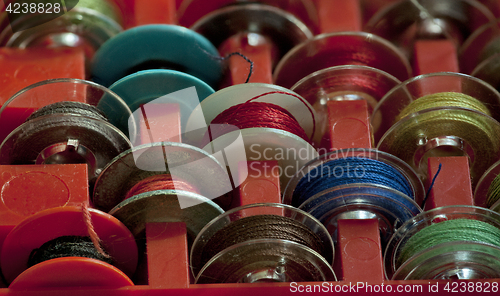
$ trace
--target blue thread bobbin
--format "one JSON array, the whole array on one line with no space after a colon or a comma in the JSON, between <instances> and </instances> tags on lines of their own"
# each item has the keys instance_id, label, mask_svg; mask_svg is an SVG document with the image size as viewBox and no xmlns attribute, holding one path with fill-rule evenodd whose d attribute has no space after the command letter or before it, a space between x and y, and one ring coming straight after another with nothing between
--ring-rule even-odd
<instances>
[{"instance_id":1,"label":"blue thread bobbin","mask_svg":"<svg viewBox=\"0 0 500 296\"><path fill-rule=\"evenodd\" d=\"M285 190L283 200L284 204L291 204L308 212L326 225L334 239L336 238L336 223L338 219L346 218L355 219L364 219L377 218L380 222L380 227L383 243L387 242L396 227L422 211L417 204L423 200L425 193L423 185L414 171L406 164L392 155L372 149L346 149L325 154L307 164L291 179ZM361 164L372 166L372 171L369 176L362 175ZM322 172L315 177L317 182L307 182L312 172ZM346 170L347 166L335 166L335 164L347 164L350 160L352 164L350 173ZM321 178L331 169L337 169L336 176L334 171L329 171L331 178ZM399 182L392 182L393 178L398 178ZM358 171L353 170L358 166Z\"/></svg>"},{"instance_id":2,"label":"blue thread bobbin","mask_svg":"<svg viewBox=\"0 0 500 296\"><path fill-rule=\"evenodd\" d=\"M283 202L298 207L312 196L330 188L341 185L357 183L366 184L376 184L386 186L399 191L413 199L418 203L422 201L425 195L423 185L414 171L405 163L392 155L372 149L359 149L345 149L325 154L308 163L291 179L286 188L284 193ZM366 165L370 167L369 176L367 173ZM323 178L327 172L331 178ZM400 181L393 183L394 177ZM312 184L316 188L308 188Z\"/></svg>"},{"instance_id":3,"label":"blue thread bobbin","mask_svg":"<svg viewBox=\"0 0 500 296\"><path fill-rule=\"evenodd\" d=\"M382 185L368 184L348 184L325 190L313 196L303 203L299 208L307 212L316 218L325 225L335 242L337 238L337 221L340 219L377 219L379 222L379 228L381 237L382 245L385 246L393 234L395 229L399 228L404 222L418 214L423 210L410 198L400 192L388 187Z\"/></svg>"}]
</instances>

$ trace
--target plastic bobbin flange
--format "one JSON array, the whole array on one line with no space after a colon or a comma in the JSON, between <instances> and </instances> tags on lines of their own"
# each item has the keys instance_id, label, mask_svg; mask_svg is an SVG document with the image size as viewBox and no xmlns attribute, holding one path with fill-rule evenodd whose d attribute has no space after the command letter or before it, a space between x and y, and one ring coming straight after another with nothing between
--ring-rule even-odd
<instances>
[{"instance_id":1,"label":"plastic bobbin flange","mask_svg":"<svg viewBox=\"0 0 500 296\"><path fill-rule=\"evenodd\" d=\"M216 92L202 101L200 105L195 109L188 120L186 131L189 132L183 140L197 146L204 146L204 150L213 153L229 149L239 155L244 151L233 151L244 147L246 160L277 160L282 170L280 177L281 185L284 186L300 167L318 155L314 147L303 139L298 136L286 131L270 128L249 128L230 132L208 142L199 142L204 138L211 121L223 111L235 105L243 103L261 94L278 91L297 95L293 92L280 86L268 84L253 83L237 85L225 88ZM309 137L313 136L315 113L307 102L283 93L274 93L263 96L251 102L266 102L281 106L290 112L299 123ZM235 142L241 137L242 143Z\"/></svg>"},{"instance_id":2,"label":"plastic bobbin flange","mask_svg":"<svg viewBox=\"0 0 500 296\"><path fill-rule=\"evenodd\" d=\"M414 41L418 39L447 39L452 41L458 48L470 34L481 26L495 20L494 16L489 9L478 1L472 0L444 0L438 2L426 0L405 0L396 2L381 9L371 18L365 26L365 31L370 32L388 40L397 45L409 58L412 54Z\"/></svg>"},{"instance_id":3,"label":"plastic bobbin flange","mask_svg":"<svg viewBox=\"0 0 500 296\"><path fill-rule=\"evenodd\" d=\"M316 218L325 225L331 235L335 243L337 239L337 221L340 219L377 219L379 227L382 245L385 246L395 231L406 221L412 218L422 212L421 207L412 199L399 191L381 185L354 183L355 184L343 185L326 190L313 196L303 203L299 208L307 212Z\"/></svg>"},{"instance_id":4,"label":"plastic bobbin flange","mask_svg":"<svg viewBox=\"0 0 500 296\"><path fill-rule=\"evenodd\" d=\"M304 77L319 70L330 67L345 65L361 65L373 67L386 72L400 80L403 81L411 77L412 70L408 59L392 44L388 41L373 34L362 32L342 32L340 33L330 33L318 35L311 39L298 45L288 52L280 61L276 67L273 75L273 79L276 84L286 87L291 87ZM313 55L309 54L312 52L316 53Z\"/></svg>"},{"instance_id":5,"label":"plastic bobbin flange","mask_svg":"<svg viewBox=\"0 0 500 296\"><path fill-rule=\"evenodd\" d=\"M500 229L500 215L488 209L472 206L448 206L426 211L407 221L398 229L391 239L385 251L384 257L386 277L390 280L441 279L445 280L456 279L479 279L498 278L500 274L500 247L482 242L466 241L457 241L439 244L414 254L404 262L398 259L402 250L409 239L419 231L433 224L456 219L470 219L485 222Z\"/></svg>"},{"instance_id":6,"label":"plastic bobbin flange","mask_svg":"<svg viewBox=\"0 0 500 296\"><path fill-rule=\"evenodd\" d=\"M178 10L179 20L179 24L183 26L190 27L203 17L213 12L213 11L227 7L244 5L248 4L235 0L221 0L209 1L209 2L201 0L186 0L181 3ZM304 0L295 1L285 0L265 0L257 2L265 5L278 8L291 14L298 18L309 27L309 29L315 33L319 32L319 23L318 23L316 6L310 1ZM264 22L258 22L262 24L267 24Z\"/></svg>"},{"instance_id":7,"label":"plastic bobbin flange","mask_svg":"<svg viewBox=\"0 0 500 296\"><path fill-rule=\"evenodd\" d=\"M465 41L459 52L459 58L460 68L463 73L466 73L478 78L490 84L498 90L500 87L500 80L498 79L496 74L500 68L500 60L498 52L498 49L500 41L500 22L498 21L484 25L472 33L470 37Z\"/></svg>"},{"instance_id":8,"label":"plastic bobbin flange","mask_svg":"<svg viewBox=\"0 0 500 296\"><path fill-rule=\"evenodd\" d=\"M157 222L184 222L186 225L188 244L191 245L197 235L206 224L225 211L211 200L198 194L186 191L178 190L158 190L139 194L131 197L115 206L109 213L124 223L136 238L142 238L146 227L146 223Z\"/></svg>"},{"instance_id":9,"label":"plastic bobbin flange","mask_svg":"<svg viewBox=\"0 0 500 296\"><path fill-rule=\"evenodd\" d=\"M181 208L188 208L200 203L205 203L209 200L214 200L223 206L227 206L230 202L224 195L233 189L226 170L215 157L200 149L186 144L170 142L156 142L135 147L122 153L112 160L103 170L96 181L92 201L95 206L106 211L112 210L116 213L117 209L134 202L130 200L124 200L128 191L138 182L150 176L161 174L170 174L175 182L176 177L187 182L198 189L201 195L177 190L173 191L195 198L193 202L186 198L186 204L179 200Z\"/></svg>"},{"instance_id":10,"label":"plastic bobbin flange","mask_svg":"<svg viewBox=\"0 0 500 296\"><path fill-rule=\"evenodd\" d=\"M334 254L333 242L323 225L313 217L303 211L287 205L267 203L249 205L232 209L214 219L203 228L196 238L190 253L190 260L193 274L196 279L196 283L243 283L266 282L316 281L337 281L331 266ZM202 252L210 238L219 230L235 221L251 216L259 215L277 215L293 219L302 223L315 233L323 242L325 249L324 254L320 254L304 245L291 241L273 238L256 238L235 244L221 251L203 265ZM272 250L279 250L273 254L270 254Z\"/></svg>"},{"instance_id":11,"label":"plastic bobbin flange","mask_svg":"<svg viewBox=\"0 0 500 296\"><path fill-rule=\"evenodd\" d=\"M279 51L273 66L291 49L295 46L314 36L306 25L293 15L281 9L269 5L261 4L239 4L221 8L206 15L193 24L191 29L199 33L209 39L217 48L228 38L242 32L255 33L269 38Z\"/></svg>"},{"instance_id":12,"label":"plastic bobbin flange","mask_svg":"<svg viewBox=\"0 0 500 296\"><path fill-rule=\"evenodd\" d=\"M500 124L497 120L500 116L498 109L500 97L498 92L488 84L474 77L458 73L434 73L415 77L404 82L392 90L381 100L374 113L381 112L382 124L374 136L379 150L392 154L406 162L417 172L424 181L427 177L427 157L432 156L468 156L470 165L473 189L483 172L496 161L500 152L500 143L498 139L500 131ZM443 107L427 109L411 114L396 122L397 117L402 109L418 98L440 92L454 92L466 94L482 102L490 111L493 117L474 110L456 107Z\"/></svg>"},{"instance_id":13,"label":"plastic bobbin flange","mask_svg":"<svg viewBox=\"0 0 500 296\"><path fill-rule=\"evenodd\" d=\"M74 47L81 46L85 49L86 56L90 59L103 43L123 30L122 26L119 21L120 17L117 8L115 9L110 1L102 1L109 11L115 10L115 18L92 9L78 4L74 7L65 7L69 10L64 13L64 7L60 8L63 13L56 18L54 13L21 14L9 23L5 21L5 26L0 27L0 46L25 48L30 47L41 47L67 46ZM7 14L6 11L1 12L4 18ZM16 14L11 14L8 18L12 18Z\"/></svg>"},{"instance_id":14,"label":"plastic bobbin flange","mask_svg":"<svg viewBox=\"0 0 500 296\"><path fill-rule=\"evenodd\" d=\"M327 101L334 101L367 100L369 114L372 115L375 108L380 100L393 88L401 83L397 78L381 70L371 67L355 65L345 65L326 68L315 72L305 77L292 86L291 89L306 99L314 108L317 114L316 127L317 131L313 140L316 146L319 146L328 129L328 112ZM376 131L381 121L380 115L372 120L372 129Z\"/></svg>"},{"instance_id":15,"label":"plastic bobbin flange","mask_svg":"<svg viewBox=\"0 0 500 296\"><path fill-rule=\"evenodd\" d=\"M413 194L413 199L417 204L421 204L425 196L424 186L415 172L407 163L390 154L374 149L369 149L359 148L357 149L348 149L340 150L321 155L305 165L291 178L289 183L287 184L283 194L283 203L295 206L300 208L307 201L300 203L294 199L294 194L297 184L312 170L321 168L322 170L323 165L330 161L351 157L357 159L365 159L363 158L379 161L392 167L402 174L408 183ZM334 175L335 172L328 171L329 175ZM355 179L359 178L353 173L352 178ZM402 194L410 199L412 198ZM355 184L359 182L351 182Z\"/></svg>"},{"instance_id":16,"label":"plastic bobbin flange","mask_svg":"<svg viewBox=\"0 0 500 296\"><path fill-rule=\"evenodd\" d=\"M499 212L500 206L500 202L494 202L493 204L489 204L488 199L488 195L489 189L493 181L500 172L500 161L497 161L490 167L486 170L477 183L474 193L474 205L489 208L495 211Z\"/></svg>"},{"instance_id":17,"label":"plastic bobbin flange","mask_svg":"<svg viewBox=\"0 0 500 296\"><path fill-rule=\"evenodd\" d=\"M500 121L500 93L487 83L475 77L460 73L448 72L439 72L414 77L403 82L389 91L382 99L376 107L372 119L372 125L377 124L380 126L374 133L375 142L378 143L380 139L396 122L398 116L402 110L414 101L424 96L442 92L454 92L468 95L482 102L489 110L493 118ZM381 122L375 122L377 117Z\"/></svg>"},{"instance_id":18,"label":"plastic bobbin flange","mask_svg":"<svg viewBox=\"0 0 500 296\"><path fill-rule=\"evenodd\" d=\"M414 169L424 182L427 178L427 158L431 156L467 156L469 160L472 186L473 190L479 178L500 156L500 123L491 117L479 112L468 109L453 107L433 108L412 114L399 121L388 131L384 135L378 144L377 149L394 155L406 162ZM474 123L478 123L488 128L487 133ZM464 117L472 121L464 121Z\"/></svg>"},{"instance_id":19,"label":"plastic bobbin flange","mask_svg":"<svg viewBox=\"0 0 500 296\"><path fill-rule=\"evenodd\" d=\"M84 220L82 207L66 206L46 210L31 216L16 226L5 239L1 253L1 266L3 275L9 283L17 281L20 288L28 280L29 285L34 285L39 281L41 285L53 283L58 279L67 279L70 283L75 281L64 274L76 274L72 268L76 266L86 269L79 275L84 277L88 276L88 270L100 271L93 276L98 277L110 277L120 280L114 284L109 282L107 286L115 286L119 283L131 285L129 277L133 275L136 269L138 260L138 251L135 239L130 232L120 221L106 213L93 209L89 209L91 216L91 221L105 251L113 258L114 266L96 259L68 257L49 260L33 266L27 270L27 263L31 252L45 243L61 236L89 236L88 227ZM30 278L30 275L39 275L43 274L42 278ZM95 279L89 279L90 283L103 282ZM49 269L52 273L42 274ZM58 283L64 285L70 285L67 283Z\"/></svg>"},{"instance_id":20,"label":"plastic bobbin flange","mask_svg":"<svg viewBox=\"0 0 500 296\"><path fill-rule=\"evenodd\" d=\"M148 109L147 105L153 106L159 104L173 103L178 104L180 113L182 131L186 127L187 119L192 112L199 104L203 100L208 96L214 93L214 89L201 80L191 75L173 70L149 70L141 71L127 76L119 80L110 86L110 90L118 94L133 112L130 118L120 117L120 126L128 126L134 133L130 132L129 137L134 145L136 136L135 132L139 132L139 128L133 128L133 123L137 124L139 121L137 117L143 115L142 112ZM113 104L103 99L98 106L102 109L113 108Z\"/></svg>"},{"instance_id":21,"label":"plastic bobbin flange","mask_svg":"<svg viewBox=\"0 0 500 296\"><path fill-rule=\"evenodd\" d=\"M92 182L106 164L117 155L131 147L131 143L123 132L116 127L113 120L107 121L106 114L97 109L100 114L92 115L89 110L94 106L98 105L100 99L106 96L108 101L113 103L114 107L107 110L127 117L131 114L130 110L118 96L104 87L88 81L73 79L56 79L41 82L30 86L22 90L12 97L0 110L0 124L12 118L8 116L3 116L7 108L18 111L19 118L31 117L9 134L0 147L0 163L5 164L35 164L74 163L87 163L89 167L89 178ZM53 101L59 102L46 107L62 104L56 111L51 111L45 114L42 108L39 116L34 112L38 108L37 99L43 99L44 96L51 96ZM30 104L37 108L29 108Z\"/></svg>"},{"instance_id":22,"label":"plastic bobbin flange","mask_svg":"<svg viewBox=\"0 0 500 296\"><path fill-rule=\"evenodd\" d=\"M132 28L118 34L104 43L96 53L92 62L92 79L105 86L109 86L120 79L126 76L142 70L167 68L180 71L195 76L213 87L217 85L222 75L222 68L217 50L205 37L193 31L183 27L172 25L146 25Z\"/></svg>"},{"instance_id":23,"label":"plastic bobbin flange","mask_svg":"<svg viewBox=\"0 0 500 296\"><path fill-rule=\"evenodd\" d=\"M246 83L248 84L235 85L219 90L202 101L200 105L195 109L188 120L186 130L193 131L203 127L207 127L221 112L235 105L244 103L253 98L266 93L275 92L284 92L290 94L276 93L269 94L252 101L253 102L263 102L277 105L285 109L290 112L304 130L308 137L312 137L314 128L316 115L314 111L310 112L309 107L312 111L310 104L290 95L301 96L294 92L280 86L270 84L258 83Z\"/></svg>"}]
</instances>

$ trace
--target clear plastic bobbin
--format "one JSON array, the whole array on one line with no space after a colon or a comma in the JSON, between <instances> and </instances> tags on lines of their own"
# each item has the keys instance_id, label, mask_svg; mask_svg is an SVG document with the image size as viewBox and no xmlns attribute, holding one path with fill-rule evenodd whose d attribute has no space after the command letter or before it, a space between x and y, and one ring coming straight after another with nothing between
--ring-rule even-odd
<instances>
[{"instance_id":1,"label":"clear plastic bobbin","mask_svg":"<svg viewBox=\"0 0 500 296\"><path fill-rule=\"evenodd\" d=\"M390 280L440 279L450 280L455 279L475 279L498 278L500 274L500 247L478 241L460 240L442 243L416 253L402 263L400 258L402 251L410 238L423 229L433 224L456 219L467 219L485 222L500 229L500 215L490 210L473 206L448 206L424 212L409 220L397 230L391 239L384 254L385 270L386 277Z\"/></svg>"},{"instance_id":2,"label":"clear plastic bobbin","mask_svg":"<svg viewBox=\"0 0 500 296\"><path fill-rule=\"evenodd\" d=\"M131 144L127 137L128 131L126 126L121 126L114 118L128 118L132 112L121 98L107 88L92 82L78 79L54 79L40 82L32 85L22 90L9 99L0 110L0 125L11 134L6 135L0 147L0 163L5 164L41 164L64 163L87 163L89 167L89 176L91 180L97 176L102 168L115 156L130 148ZM98 105L102 101L110 103L112 107Z\"/></svg>"},{"instance_id":3,"label":"clear plastic bobbin","mask_svg":"<svg viewBox=\"0 0 500 296\"><path fill-rule=\"evenodd\" d=\"M312 216L300 210L287 205L275 204L254 204L233 209L214 219L204 227L197 237L192 248L190 258L193 273L196 279L196 283L244 283L267 282L318 281L331 281L337 280L331 267L334 249L332 241L324 226ZM272 238L256 238L233 245L221 251L206 263L202 261L201 255L211 237L220 230L234 222L248 217L261 215L280 216L293 219L305 225L319 237L323 243L325 248L324 254L320 254L305 245L287 240Z\"/></svg>"}]
</instances>

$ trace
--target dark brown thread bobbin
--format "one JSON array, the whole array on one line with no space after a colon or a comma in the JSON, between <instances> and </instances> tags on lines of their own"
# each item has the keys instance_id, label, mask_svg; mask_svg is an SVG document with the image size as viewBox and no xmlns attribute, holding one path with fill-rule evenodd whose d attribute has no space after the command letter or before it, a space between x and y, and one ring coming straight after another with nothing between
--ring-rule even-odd
<instances>
[{"instance_id":1,"label":"dark brown thread bobbin","mask_svg":"<svg viewBox=\"0 0 500 296\"><path fill-rule=\"evenodd\" d=\"M80 102L66 101L62 101L64 102L59 102L48 105L41 108L32 113L26 120L27 121L33 120L33 119L47 115L63 114L67 114L85 116L95 119L105 121L107 122L108 120L102 111L94 106L84 103Z\"/></svg>"},{"instance_id":2,"label":"dark brown thread bobbin","mask_svg":"<svg viewBox=\"0 0 500 296\"><path fill-rule=\"evenodd\" d=\"M215 233L208 241L203 249L201 260L201 266L205 265L213 257L220 252L229 247L236 244L256 239L278 239L292 241L301 244L310 248L322 255L324 254L325 247L320 237L305 225L291 218L274 215L257 215L240 219L232 222Z\"/></svg>"}]
</instances>

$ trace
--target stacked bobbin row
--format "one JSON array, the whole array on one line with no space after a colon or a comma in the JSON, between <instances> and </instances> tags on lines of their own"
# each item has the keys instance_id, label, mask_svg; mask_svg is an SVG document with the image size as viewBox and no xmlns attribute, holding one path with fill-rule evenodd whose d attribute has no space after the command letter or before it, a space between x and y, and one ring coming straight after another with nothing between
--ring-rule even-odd
<instances>
[{"instance_id":1,"label":"stacked bobbin row","mask_svg":"<svg viewBox=\"0 0 500 296\"><path fill-rule=\"evenodd\" d=\"M147 19L156 10L152 4L124 0L92 1L79 1L61 17L50 20L47 14L13 14L17 1L6 1L0 19L0 42L3 55L22 61L33 54L41 62L58 53L72 57L83 71L52 74L48 81L44 71L25 80L35 80L0 99L2 201L0 266L7 294L22 289L55 289L86 286L128 289L112 291L117 295L159 289L183 288L186 295L197 284L284 282L333 282L364 279L349 278L345 265L345 233L353 221L375 221L375 257L384 257L385 282L398 279L500 279L500 95L496 76L498 25L494 18L500 10L498 1L455 0L439 1L311 1L263 1L249 3L226 0L202 1L153 1L170 12ZM456 156L465 161L472 203L435 208L440 180L451 181L443 164L443 173L430 174L433 160ZM457 68L450 73L423 61L428 45L451 46ZM358 11L348 25L333 22L325 12ZM6 82L21 81L16 73L5 72ZM72 164L73 177L58 175ZM85 184L77 195L70 183ZM238 293L247 286L225 286ZM355 245L362 258L367 250ZM170 264L180 257L181 265Z\"/></svg>"}]
</instances>

